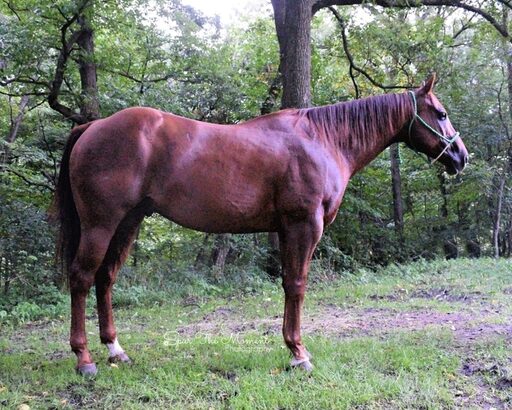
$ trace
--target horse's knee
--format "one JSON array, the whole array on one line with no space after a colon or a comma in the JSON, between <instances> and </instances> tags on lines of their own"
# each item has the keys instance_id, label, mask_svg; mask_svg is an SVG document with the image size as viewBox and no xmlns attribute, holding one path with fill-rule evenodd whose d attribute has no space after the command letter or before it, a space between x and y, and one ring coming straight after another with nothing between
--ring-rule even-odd
<instances>
[{"instance_id":1,"label":"horse's knee","mask_svg":"<svg viewBox=\"0 0 512 410\"><path fill-rule=\"evenodd\" d=\"M71 295L87 293L93 284L94 282L94 273L90 272L84 271L76 267L74 268L72 267L70 271L69 278L69 283Z\"/></svg>"},{"instance_id":2,"label":"horse's knee","mask_svg":"<svg viewBox=\"0 0 512 410\"><path fill-rule=\"evenodd\" d=\"M285 277L283 279L282 286L286 296L290 298L297 299L303 298L306 290L306 279L302 277L289 278Z\"/></svg>"},{"instance_id":3,"label":"horse's knee","mask_svg":"<svg viewBox=\"0 0 512 410\"><path fill-rule=\"evenodd\" d=\"M98 291L105 293L111 290L115 282L116 278L115 272L112 270L104 270L102 266L96 274L95 279L95 284Z\"/></svg>"}]
</instances>

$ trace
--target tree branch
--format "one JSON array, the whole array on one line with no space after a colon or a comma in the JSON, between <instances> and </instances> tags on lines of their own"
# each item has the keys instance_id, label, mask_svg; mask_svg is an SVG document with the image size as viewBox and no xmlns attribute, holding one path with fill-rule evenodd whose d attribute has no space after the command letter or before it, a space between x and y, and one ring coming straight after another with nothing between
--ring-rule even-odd
<instances>
[{"instance_id":1,"label":"tree branch","mask_svg":"<svg viewBox=\"0 0 512 410\"><path fill-rule=\"evenodd\" d=\"M44 125L39 112L38 113L38 119L39 127L41 134L46 150L47 155L49 156L52 161L52 165L53 175L49 175L49 174L43 171L43 174L51 185L55 187L56 186L56 182L58 178L58 162L50 145L46 136Z\"/></svg>"},{"instance_id":2,"label":"tree branch","mask_svg":"<svg viewBox=\"0 0 512 410\"><path fill-rule=\"evenodd\" d=\"M45 103L46 101L45 99L41 99L43 100L37 102L33 105L31 107L27 108L27 112L29 112L37 108Z\"/></svg>"},{"instance_id":3,"label":"tree branch","mask_svg":"<svg viewBox=\"0 0 512 410\"><path fill-rule=\"evenodd\" d=\"M364 70L356 65L354 61L353 57L349 50L348 41L345 30L345 24L343 18L334 7L327 7L333 14L340 25L341 29L343 48L349 62L349 70L352 82L354 85L356 93L356 98L359 98L359 90L353 71L356 71L361 74L373 85L384 90L401 89L407 89L412 87L405 86L385 85L380 83L375 80Z\"/></svg>"},{"instance_id":4,"label":"tree branch","mask_svg":"<svg viewBox=\"0 0 512 410\"><path fill-rule=\"evenodd\" d=\"M0 95L3 95L11 97L15 97L32 96L45 96L45 98L48 94L49 93L41 92L27 92L19 93L5 92L0 90Z\"/></svg>"},{"instance_id":5,"label":"tree branch","mask_svg":"<svg viewBox=\"0 0 512 410\"><path fill-rule=\"evenodd\" d=\"M263 115L271 113L276 104L276 101L281 91L282 87L282 81L281 74L282 73L278 72L273 79L268 87L267 96L262 104L260 108L260 114Z\"/></svg>"},{"instance_id":6,"label":"tree branch","mask_svg":"<svg viewBox=\"0 0 512 410\"><path fill-rule=\"evenodd\" d=\"M354 70L358 71L355 65L352 55L349 50L348 41L345 30L345 24L343 19L336 9L332 7L327 8L331 11L340 25L341 31L343 48L349 62L349 74L351 78L355 91L355 97L357 100L360 96L359 88L354 74L353 72Z\"/></svg>"},{"instance_id":7,"label":"tree branch","mask_svg":"<svg viewBox=\"0 0 512 410\"><path fill-rule=\"evenodd\" d=\"M452 36L453 40L456 40L461 34L467 30L472 28L475 25L471 24L475 14L473 14L469 19L467 22L461 21L461 26L457 32Z\"/></svg>"},{"instance_id":8,"label":"tree branch","mask_svg":"<svg viewBox=\"0 0 512 410\"><path fill-rule=\"evenodd\" d=\"M11 3L11 1L3 0L4 3L11 12L15 15L19 22L20 20L21 22L21 18L19 14L18 15L18 11L28 11L28 9L16 9Z\"/></svg>"},{"instance_id":9,"label":"tree branch","mask_svg":"<svg viewBox=\"0 0 512 410\"><path fill-rule=\"evenodd\" d=\"M183 83L192 84L198 84L204 82L204 78L175 78L176 73L171 73L158 77L145 79L143 78L138 78L126 71L121 71L105 68L99 66L98 69L111 74L118 75L122 77L126 78L138 84L151 83L156 83L172 79L179 82Z\"/></svg>"},{"instance_id":10,"label":"tree branch","mask_svg":"<svg viewBox=\"0 0 512 410\"><path fill-rule=\"evenodd\" d=\"M65 117L78 124L82 124L88 122L88 120L85 116L75 112L68 107L60 103L58 99L63 81L66 65L74 45L78 40L82 34L82 29L71 33L71 34L68 40L67 37L68 31L72 24L78 21L80 15L87 6L90 0L84 0L76 12L71 18L67 18L59 8L59 11L65 20L65 22L61 28L61 41L62 47L58 57L53 81L51 82L50 89L48 96L48 103L50 107L60 113Z\"/></svg>"},{"instance_id":11,"label":"tree branch","mask_svg":"<svg viewBox=\"0 0 512 410\"><path fill-rule=\"evenodd\" d=\"M54 191L54 187L50 186L50 185L43 182L34 181L22 174L14 170L7 166L0 166L5 171L17 176L30 186L35 186L39 187L44 188L52 192Z\"/></svg>"},{"instance_id":12,"label":"tree branch","mask_svg":"<svg viewBox=\"0 0 512 410\"><path fill-rule=\"evenodd\" d=\"M502 81L498 90L496 90L497 97L498 111L498 116L506 135L507 139L511 145L509 146L512 147L512 137L510 132L508 123L505 119L504 115L503 114L503 105L501 96L503 91L504 85ZM502 69L503 76L505 76L504 70Z\"/></svg>"},{"instance_id":13,"label":"tree branch","mask_svg":"<svg viewBox=\"0 0 512 410\"><path fill-rule=\"evenodd\" d=\"M48 88L49 86L48 82L43 81L34 79L29 77L15 77L8 79L4 80L0 80L0 86L6 87L7 86L13 83L20 83L25 84L38 85L43 86Z\"/></svg>"},{"instance_id":14,"label":"tree branch","mask_svg":"<svg viewBox=\"0 0 512 410\"><path fill-rule=\"evenodd\" d=\"M489 13L478 7L476 7L459 0L396 0L373 0L373 4L386 8L416 8L426 6L443 6L460 8L479 15L490 23L500 34L503 37L509 41L512 41L507 27L501 24ZM368 0L313 0L312 5L312 10L313 14L319 10L326 7L337 5L343 6L368 4ZM510 1L500 0L501 3L510 8Z\"/></svg>"},{"instance_id":15,"label":"tree branch","mask_svg":"<svg viewBox=\"0 0 512 410\"><path fill-rule=\"evenodd\" d=\"M144 78L138 78L132 75L127 72L120 71L107 69L103 68L100 67L100 69L106 72L124 77L139 84L144 83L155 83L163 81L166 81L172 78L175 74L169 74L151 79L151 78L146 79Z\"/></svg>"},{"instance_id":16,"label":"tree branch","mask_svg":"<svg viewBox=\"0 0 512 410\"><path fill-rule=\"evenodd\" d=\"M512 1L510 0L497 0L498 2L511 9L512 9Z\"/></svg>"},{"instance_id":17,"label":"tree branch","mask_svg":"<svg viewBox=\"0 0 512 410\"><path fill-rule=\"evenodd\" d=\"M25 95L21 99L18 110L18 115L13 119L11 114L11 123L8 135L6 141L10 143L14 142L17 136L19 128L23 120L25 113L26 108L29 102L29 96ZM11 112L12 114L12 105L11 107Z\"/></svg>"},{"instance_id":18,"label":"tree branch","mask_svg":"<svg viewBox=\"0 0 512 410\"><path fill-rule=\"evenodd\" d=\"M64 74L66 66L72 47L75 43L80 35L80 31L73 32L69 39L66 39L67 31L73 22L77 20L78 15L74 15L71 19L67 20L65 24L61 28L61 39L62 47L58 57L53 81L51 82L50 91L48 95L48 103L51 108L57 111L67 118L79 124L87 122L85 118L59 102L58 99L63 81L64 81Z\"/></svg>"}]
</instances>

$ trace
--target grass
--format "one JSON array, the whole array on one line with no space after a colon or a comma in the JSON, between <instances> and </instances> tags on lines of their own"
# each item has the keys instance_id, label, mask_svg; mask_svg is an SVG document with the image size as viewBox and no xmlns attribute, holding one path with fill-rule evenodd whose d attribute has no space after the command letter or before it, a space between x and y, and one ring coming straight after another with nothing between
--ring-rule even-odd
<instances>
[{"instance_id":1,"label":"grass","mask_svg":"<svg viewBox=\"0 0 512 410\"><path fill-rule=\"evenodd\" d=\"M363 338L342 343L323 338L307 339L319 364L312 375L287 370L288 357L276 336L262 341L254 336L235 338L216 337L208 339L196 337L179 344L166 345L164 337L152 338L151 345L137 345L137 364L126 368L118 368L100 365L100 373L94 381L85 380L70 373L74 362L69 358L51 361L41 355L41 350L8 356L2 360L2 367L7 374L2 377L3 389L1 399L14 408L25 402L32 407L47 407L65 408L85 406L103 408L215 408L350 408L354 406L398 402L405 408L426 404L451 403L447 375L456 371L458 360L444 353L442 347L447 339L429 338L429 343L418 343L425 336L400 334L384 342ZM95 345L93 350L97 357L100 353Z\"/></svg>"},{"instance_id":2,"label":"grass","mask_svg":"<svg viewBox=\"0 0 512 410\"><path fill-rule=\"evenodd\" d=\"M160 408L207 409L337 409L366 408L371 409L506 408L512 406L512 371L510 321L512 309L509 260L471 260L420 262L406 266L392 266L379 273L362 271L334 282L314 284L308 292L304 340L314 357L315 370L310 374L288 368L289 354L283 345L279 330L282 305L281 291L277 285L264 284L256 293L170 300L164 304L119 308L116 314L121 343L136 362L130 366L111 366L106 363L106 349L98 342L96 320L88 320L87 327L91 349L99 368L98 376L90 381L74 374L74 359L67 346L67 318L27 323L18 327L2 327L0 335L0 406L16 409L25 404L31 408L54 409L89 408L156 409ZM422 324L420 319L427 313L429 318L461 317L460 322L446 323L441 319ZM409 315L419 322L401 326L401 320ZM348 332L344 326L352 324Z\"/></svg>"}]
</instances>

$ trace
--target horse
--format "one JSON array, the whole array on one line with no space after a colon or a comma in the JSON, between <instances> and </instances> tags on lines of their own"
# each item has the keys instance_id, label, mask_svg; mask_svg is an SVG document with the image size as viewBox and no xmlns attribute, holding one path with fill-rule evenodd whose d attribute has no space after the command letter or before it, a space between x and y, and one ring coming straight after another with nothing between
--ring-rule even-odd
<instances>
[{"instance_id":1,"label":"horse","mask_svg":"<svg viewBox=\"0 0 512 410\"><path fill-rule=\"evenodd\" d=\"M461 173L468 161L468 152L434 92L435 74L420 87L406 92L376 96L314 108L286 109L233 125L223 125L200 122L150 108L137 107L124 109L108 117L75 127L71 132L63 153L52 212L60 226L58 243L62 260L68 274L71 297L71 320L70 345L77 358L76 372L86 376L96 374L97 369L88 349L85 328L86 298L93 283L96 291L100 339L109 349L109 362L130 362L130 358L118 342L113 318L111 292L119 269L126 259L142 219L155 212L182 226L209 233L237 233L278 232L284 299L283 338L292 355L291 366L311 370L311 357L301 340L300 323L309 266L314 250L326 227L334 221L350 178L392 143L400 142L442 163L449 174Z\"/></svg>"}]
</instances>

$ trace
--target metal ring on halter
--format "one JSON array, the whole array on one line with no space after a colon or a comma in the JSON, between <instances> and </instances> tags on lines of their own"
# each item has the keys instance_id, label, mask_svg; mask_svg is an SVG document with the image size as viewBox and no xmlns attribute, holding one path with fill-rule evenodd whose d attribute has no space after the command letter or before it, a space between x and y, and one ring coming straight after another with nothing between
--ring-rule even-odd
<instances>
[{"instance_id":1,"label":"metal ring on halter","mask_svg":"<svg viewBox=\"0 0 512 410\"><path fill-rule=\"evenodd\" d=\"M458 132L450 136L446 136L442 134L429 125L418 113L416 96L413 91L407 91L411 96L413 103L414 111L414 115L409 125L409 140L412 144L411 135L412 126L416 119L423 125L433 133L441 139L446 145L442 151L431 163L435 163L449 148L460 136L460 133Z\"/></svg>"}]
</instances>

